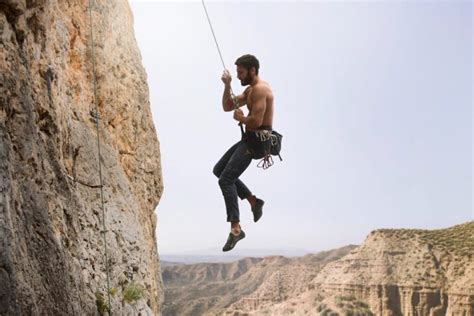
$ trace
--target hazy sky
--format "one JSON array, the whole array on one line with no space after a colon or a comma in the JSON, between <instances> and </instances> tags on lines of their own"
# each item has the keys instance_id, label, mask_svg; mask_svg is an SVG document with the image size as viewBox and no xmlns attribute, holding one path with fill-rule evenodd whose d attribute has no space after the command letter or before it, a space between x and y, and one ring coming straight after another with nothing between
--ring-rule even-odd
<instances>
[{"instance_id":1,"label":"hazy sky","mask_svg":"<svg viewBox=\"0 0 474 316\"><path fill-rule=\"evenodd\" d=\"M262 220L254 224L247 202L240 202L242 226L248 236L235 247L245 249L302 249L314 251L361 243L370 231L377 228L441 228L473 220L472 126L473 84L473 4L469 2L353 2L332 2L208 1L207 6L226 64L233 76L233 90L238 92L243 90L235 76L235 58L250 52L260 58L260 76L272 86L275 97L274 128L284 135L282 155L284 160L265 171L257 168L255 160L241 178L256 195L266 201ZM186 2L168 1L131 1L136 36L148 77L153 117L160 142L165 190L158 208L158 251L164 254L198 251L219 255L229 230L223 198L212 168L224 152L240 138L240 131L230 113L223 112L220 103L223 87L221 80L222 66L200 1Z\"/></svg>"}]
</instances>

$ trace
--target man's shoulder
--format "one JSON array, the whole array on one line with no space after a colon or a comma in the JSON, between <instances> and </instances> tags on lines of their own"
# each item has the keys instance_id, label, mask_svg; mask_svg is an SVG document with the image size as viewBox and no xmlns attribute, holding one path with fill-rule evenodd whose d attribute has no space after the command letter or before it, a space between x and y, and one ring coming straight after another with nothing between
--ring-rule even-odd
<instances>
[{"instance_id":1,"label":"man's shoulder","mask_svg":"<svg viewBox=\"0 0 474 316\"><path fill-rule=\"evenodd\" d=\"M252 92L263 93L267 94L272 92L270 85L266 82L263 81L257 84L252 88Z\"/></svg>"}]
</instances>

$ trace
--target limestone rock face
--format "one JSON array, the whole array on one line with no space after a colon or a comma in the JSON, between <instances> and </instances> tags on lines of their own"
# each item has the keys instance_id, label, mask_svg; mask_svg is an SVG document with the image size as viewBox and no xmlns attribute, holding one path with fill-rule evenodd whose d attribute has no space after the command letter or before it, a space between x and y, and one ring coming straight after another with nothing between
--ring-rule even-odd
<instances>
[{"instance_id":1,"label":"limestone rock face","mask_svg":"<svg viewBox=\"0 0 474 316\"><path fill-rule=\"evenodd\" d=\"M92 11L94 47L91 42L88 0L2 0L0 4L0 298L0 315L90 315L102 311L107 303L107 283L104 254L107 245L112 304L111 309L114 314L160 314L163 298L163 289L157 252L155 209L163 191L158 138L152 122L146 76L133 32L133 16L126 0L94 0ZM102 213L96 120L99 116L100 153L106 232L102 231ZM97 80L96 92L99 113L95 113L94 93L93 50ZM132 286L140 289L138 296L127 296L127 290Z\"/></svg>"}]
</instances>

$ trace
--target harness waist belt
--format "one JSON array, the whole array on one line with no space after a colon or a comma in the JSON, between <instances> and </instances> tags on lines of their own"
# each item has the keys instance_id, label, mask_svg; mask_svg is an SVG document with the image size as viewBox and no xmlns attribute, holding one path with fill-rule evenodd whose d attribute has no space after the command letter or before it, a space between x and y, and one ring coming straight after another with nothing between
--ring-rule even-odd
<instances>
[{"instance_id":1,"label":"harness waist belt","mask_svg":"<svg viewBox=\"0 0 474 316\"><path fill-rule=\"evenodd\" d=\"M249 131L251 130L246 130L245 133L258 133L260 131L272 131L272 126L267 125L263 125L261 126L255 130Z\"/></svg>"}]
</instances>

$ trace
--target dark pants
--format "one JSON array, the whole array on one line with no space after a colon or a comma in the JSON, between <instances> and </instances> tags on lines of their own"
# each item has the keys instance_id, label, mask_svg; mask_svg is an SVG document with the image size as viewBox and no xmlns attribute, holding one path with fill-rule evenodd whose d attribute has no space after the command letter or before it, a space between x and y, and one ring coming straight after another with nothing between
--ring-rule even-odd
<instances>
[{"instance_id":1,"label":"dark pants","mask_svg":"<svg viewBox=\"0 0 474 316\"><path fill-rule=\"evenodd\" d=\"M250 164L252 159L249 152L247 143L241 140L231 147L222 157L217 163L212 172L219 178L218 182L223 194L227 213L227 221L232 222L239 221L239 210L237 197L244 199L248 197L251 193L247 187L239 178L241 174L245 171Z\"/></svg>"}]
</instances>

